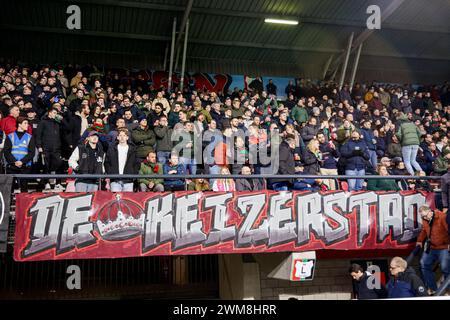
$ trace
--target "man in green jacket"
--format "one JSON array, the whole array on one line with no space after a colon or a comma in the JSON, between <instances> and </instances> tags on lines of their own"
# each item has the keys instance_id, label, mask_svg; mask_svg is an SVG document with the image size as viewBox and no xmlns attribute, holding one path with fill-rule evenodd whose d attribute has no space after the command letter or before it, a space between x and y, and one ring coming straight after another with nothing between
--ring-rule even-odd
<instances>
[{"instance_id":1,"label":"man in green jacket","mask_svg":"<svg viewBox=\"0 0 450 320\"><path fill-rule=\"evenodd\" d=\"M163 165L156 161L156 154L154 151L150 151L147 156L146 160L142 161L139 173L141 175L157 175L155 174L162 175L163 173ZM163 179L156 179L142 178L144 179L139 179L139 183L141 192L146 192L150 191L157 192L164 192L164 183Z\"/></svg>"},{"instance_id":2,"label":"man in green jacket","mask_svg":"<svg viewBox=\"0 0 450 320\"><path fill-rule=\"evenodd\" d=\"M401 144L402 148L402 157L406 168L410 175L414 175L414 169L417 171L423 171L419 164L416 160L420 142L421 133L418 127L414 123L410 121L406 115L402 113L398 118L399 122L398 130L396 134Z\"/></svg>"},{"instance_id":3,"label":"man in green jacket","mask_svg":"<svg viewBox=\"0 0 450 320\"><path fill-rule=\"evenodd\" d=\"M137 157L141 159L145 159L150 151L154 151L154 146L156 142L156 138L155 134L152 129L149 128L147 124L147 120L144 116L140 118L139 127L138 127L132 131L132 139L137 148Z\"/></svg>"},{"instance_id":4,"label":"man in green jacket","mask_svg":"<svg viewBox=\"0 0 450 320\"><path fill-rule=\"evenodd\" d=\"M300 100L298 104L291 110L291 118L295 120L299 126L300 125L303 123L305 123L308 121L309 117L308 113L306 109L302 103L302 100Z\"/></svg>"},{"instance_id":5,"label":"man in green jacket","mask_svg":"<svg viewBox=\"0 0 450 320\"><path fill-rule=\"evenodd\" d=\"M438 156L433 164L433 172L438 175L444 175L448 170L448 166L450 159L450 150L448 147L444 147L442 151L441 155Z\"/></svg>"}]
</instances>

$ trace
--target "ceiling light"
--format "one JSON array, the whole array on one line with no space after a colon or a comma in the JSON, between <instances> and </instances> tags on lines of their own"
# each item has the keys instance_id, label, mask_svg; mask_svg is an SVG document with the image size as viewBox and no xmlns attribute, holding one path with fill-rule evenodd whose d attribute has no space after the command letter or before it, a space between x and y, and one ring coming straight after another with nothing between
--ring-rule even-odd
<instances>
[{"instance_id":1,"label":"ceiling light","mask_svg":"<svg viewBox=\"0 0 450 320\"><path fill-rule=\"evenodd\" d=\"M263 21L265 21L265 23L285 24L290 25L298 25L299 22L294 20L289 20L277 19L267 18Z\"/></svg>"}]
</instances>

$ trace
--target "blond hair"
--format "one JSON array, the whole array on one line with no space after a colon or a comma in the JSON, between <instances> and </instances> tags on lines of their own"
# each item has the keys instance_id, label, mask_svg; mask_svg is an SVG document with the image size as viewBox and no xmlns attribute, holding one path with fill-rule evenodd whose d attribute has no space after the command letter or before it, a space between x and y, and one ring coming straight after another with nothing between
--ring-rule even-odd
<instances>
[{"instance_id":1,"label":"blond hair","mask_svg":"<svg viewBox=\"0 0 450 320\"><path fill-rule=\"evenodd\" d=\"M316 150L313 150L313 146L316 141L318 144L318 140L315 138L314 138L310 140L307 146L307 149L313 153L317 152L319 149L319 148L318 146Z\"/></svg>"},{"instance_id":2,"label":"blond hair","mask_svg":"<svg viewBox=\"0 0 450 320\"><path fill-rule=\"evenodd\" d=\"M396 266L405 270L407 270L406 269L408 265L407 261L400 257L394 257L391 261L391 263L395 264Z\"/></svg>"}]
</instances>

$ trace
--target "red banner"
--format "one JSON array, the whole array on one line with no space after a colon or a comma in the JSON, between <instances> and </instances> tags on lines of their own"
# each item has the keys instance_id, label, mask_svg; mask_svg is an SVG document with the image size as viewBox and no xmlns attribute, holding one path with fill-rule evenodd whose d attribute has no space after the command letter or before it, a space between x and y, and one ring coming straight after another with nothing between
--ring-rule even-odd
<instances>
[{"instance_id":1,"label":"red banner","mask_svg":"<svg viewBox=\"0 0 450 320\"><path fill-rule=\"evenodd\" d=\"M417 211L420 206L426 203L433 207L435 194L409 191L397 192L370 192L346 193L341 191L329 192L284 192L263 191L259 192L227 192L123 193L98 192L92 193L18 194L16 204L16 231L14 257L16 261L71 259L111 258L156 255L174 255L300 251L325 249L342 250L405 249L412 248L421 226Z\"/></svg>"}]
</instances>

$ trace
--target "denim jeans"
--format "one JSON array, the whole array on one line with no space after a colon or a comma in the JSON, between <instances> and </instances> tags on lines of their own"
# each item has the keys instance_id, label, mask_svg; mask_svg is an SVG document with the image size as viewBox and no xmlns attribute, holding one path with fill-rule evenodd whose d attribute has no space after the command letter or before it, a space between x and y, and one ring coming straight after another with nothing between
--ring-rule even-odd
<instances>
[{"instance_id":1,"label":"denim jeans","mask_svg":"<svg viewBox=\"0 0 450 320\"><path fill-rule=\"evenodd\" d=\"M190 175L195 175L197 170L197 166L196 159L194 158L190 158L180 157L179 160L179 162L185 166L186 170L188 170Z\"/></svg>"},{"instance_id":2,"label":"denim jeans","mask_svg":"<svg viewBox=\"0 0 450 320\"><path fill-rule=\"evenodd\" d=\"M414 175L414 169L417 171L422 171L422 169L419 164L416 160L419 147L418 145L412 145L408 146L403 146L402 149L402 155L405 166L408 172L412 175Z\"/></svg>"},{"instance_id":3,"label":"denim jeans","mask_svg":"<svg viewBox=\"0 0 450 320\"><path fill-rule=\"evenodd\" d=\"M284 182L276 182L278 183L273 183L272 186L273 190L278 191L288 191L288 183Z\"/></svg>"},{"instance_id":4,"label":"denim jeans","mask_svg":"<svg viewBox=\"0 0 450 320\"><path fill-rule=\"evenodd\" d=\"M75 184L75 192L93 192L98 191L98 185L93 183L89 183L77 182Z\"/></svg>"},{"instance_id":5,"label":"denim jeans","mask_svg":"<svg viewBox=\"0 0 450 320\"><path fill-rule=\"evenodd\" d=\"M447 249L443 249L439 250L431 249L429 254L424 252L420 261L420 265L421 269L424 279L425 285L430 289L436 291L437 287L435 279L435 276L433 272L433 266L436 261L439 261L441 271L446 279L449 275L450 271L450 255Z\"/></svg>"},{"instance_id":6,"label":"denim jeans","mask_svg":"<svg viewBox=\"0 0 450 320\"><path fill-rule=\"evenodd\" d=\"M368 150L368 153L370 158L369 160L374 170L377 170L377 154L375 150Z\"/></svg>"},{"instance_id":7,"label":"denim jeans","mask_svg":"<svg viewBox=\"0 0 450 320\"><path fill-rule=\"evenodd\" d=\"M110 186L111 192L133 192L133 183L125 183L122 181L118 181L114 182L111 182Z\"/></svg>"},{"instance_id":8,"label":"denim jeans","mask_svg":"<svg viewBox=\"0 0 450 320\"><path fill-rule=\"evenodd\" d=\"M364 180L362 179L348 179L348 183L349 191L358 191L362 190ZM352 176L360 176L365 175L365 171L364 169L360 170L354 169L356 170L345 170L345 175Z\"/></svg>"}]
</instances>

